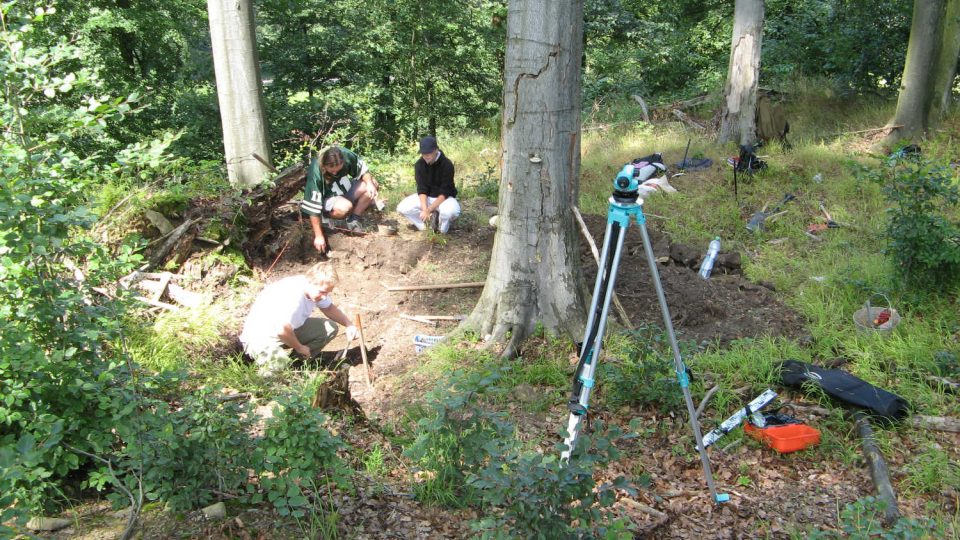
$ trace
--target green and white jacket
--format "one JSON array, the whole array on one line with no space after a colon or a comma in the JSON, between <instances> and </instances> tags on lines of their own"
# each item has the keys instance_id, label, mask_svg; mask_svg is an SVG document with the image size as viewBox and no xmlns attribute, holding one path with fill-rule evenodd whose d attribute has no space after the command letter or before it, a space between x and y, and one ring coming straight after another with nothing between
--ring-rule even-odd
<instances>
[{"instance_id":1,"label":"green and white jacket","mask_svg":"<svg viewBox=\"0 0 960 540\"><path fill-rule=\"evenodd\" d=\"M308 215L319 215L323 213L325 201L330 197L341 196L346 196L354 182L358 181L360 177L368 172L368 168L362 159L354 153L344 148L339 147L344 159L344 166L340 172L340 177L328 182L324 181L320 168L319 157L313 158L307 171L306 181L303 200L301 204L301 213Z\"/></svg>"}]
</instances>

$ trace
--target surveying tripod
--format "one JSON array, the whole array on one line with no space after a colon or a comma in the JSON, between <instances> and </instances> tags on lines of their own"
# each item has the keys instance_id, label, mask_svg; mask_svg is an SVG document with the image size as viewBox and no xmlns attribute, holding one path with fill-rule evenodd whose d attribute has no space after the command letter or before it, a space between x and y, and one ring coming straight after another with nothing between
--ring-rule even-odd
<instances>
[{"instance_id":1,"label":"surveying tripod","mask_svg":"<svg viewBox=\"0 0 960 540\"><path fill-rule=\"evenodd\" d=\"M717 493L708 456L702 441L702 436L689 388L689 375L681 357L660 279L639 198L639 185L658 172L667 170L659 153L626 164L613 181L614 189L609 202L606 232L584 338L568 404L570 415L561 459L567 462L573 452L579 433L580 425L587 413L590 394L595 382L594 376L599 359L609 307L613 294L617 271L626 234L632 215L638 224L669 341L673 352L676 375L684 397L708 487L715 503L721 503L729 500L729 495Z\"/></svg>"}]
</instances>

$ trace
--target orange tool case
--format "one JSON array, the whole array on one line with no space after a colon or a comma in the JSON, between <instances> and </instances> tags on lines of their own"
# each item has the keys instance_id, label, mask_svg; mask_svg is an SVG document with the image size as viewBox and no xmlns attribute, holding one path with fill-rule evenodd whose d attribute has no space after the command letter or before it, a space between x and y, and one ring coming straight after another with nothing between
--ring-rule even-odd
<instances>
[{"instance_id":1,"label":"orange tool case","mask_svg":"<svg viewBox=\"0 0 960 540\"><path fill-rule=\"evenodd\" d=\"M805 449L820 442L820 433L817 429L801 423L797 423L781 425L773 425L765 427L758 427L747 421L744 425L744 432L780 453L789 453Z\"/></svg>"}]
</instances>

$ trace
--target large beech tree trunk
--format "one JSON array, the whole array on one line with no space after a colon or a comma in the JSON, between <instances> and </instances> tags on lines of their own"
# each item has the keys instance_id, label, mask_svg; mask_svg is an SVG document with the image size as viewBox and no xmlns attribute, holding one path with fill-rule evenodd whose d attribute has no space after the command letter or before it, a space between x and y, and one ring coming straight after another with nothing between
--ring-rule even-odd
<instances>
[{"instance_id":1,"label":"large beech tree trunk","mask_svg":"<svg viewBox=\"0 0 960 540\"><path fill-rule=\"evenodd\" d=\"M736 0L729 66L724 92L725 98L718 141L723 144L734 140L740 144L754 144L756 137L756 121L755 121L764 16L763 0Z\"/></svg>"},{"instance_id":2,"label":"large beech tree trunk","mask_svg":"<svg viewBox=\"0 0 960 540\"><path fill-rule=\"evenodd\" d=\"M887 148L902 140L919 138L931 127L928 123L936 91L933 87L934 76L937 70L938 58L944 43L942 39L944 28L946 9L946 0L915 0L910 35L895 116L889 125L898 127L893 128L881 144Z\"/></svg>"},{"instance_id":3,"label":"large beech tree trunk","mask_svg":"<svg viewBox=\"0 0 960 540\"><path fill-rule=\"evenodd\" d=\"M218 98L223 129L225 154L229 180L232 185L244 188L252 187L263 179L269 168L255 158L254 153L269 162L270 154L259 64L255 43L255 30L252 0L207 0Z\"/></svg>"},{"instance_id":4,"label":"large beech tree trunk","mask_svg":"<svg viewBox=\"0 0 960 540\"><path fill-rule=\"evenodd\" d=\"M477 331L485 338L500 343L511 337L502 355L514 357L518 346L540 322L548 332L578 337L585 323L585 303L582 274L579 266L577 229L571 209L576 200L580 160L580 115L583 0L509 0L506 55L504 70L504 93L498 227L485 288L477 305L463 327Z\"/></svg>"},{"instance_id":5,"label":"large beech tree trunk","mask_svg":"<svg viewBox=\"0 0 960 540\"><path fill-rule=\"evenodd\" d=\"M927 120L927 125L932 127L937 125L949 111L951 106L953 84L956 78L958 65L960 61L960 0L947 0L943 22L943 28L940 49L934 69L931 88L933 93L930 111Z\"/></svg>"}]
</instances>

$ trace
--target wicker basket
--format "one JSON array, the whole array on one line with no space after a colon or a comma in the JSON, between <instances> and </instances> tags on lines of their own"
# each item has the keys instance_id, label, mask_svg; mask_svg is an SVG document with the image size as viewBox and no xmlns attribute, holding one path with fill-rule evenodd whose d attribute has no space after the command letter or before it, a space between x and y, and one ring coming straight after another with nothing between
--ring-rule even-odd
<instances>
[{"instance_id":1,"label":"wicker basket","mask_svg":"<svg viewBox=\"0 0 960 540\"><path fill-rule=\"evenodd\" d=\"M901 318L897 311L892 307L888 297L883 294L873 294L866 302L863 308L854 312L853 319L856 326L862 333L873 334L886 335L893 331L900 323ZM874 322L883 310L889 310L890 316L886 322L878 325ZM872 305L871 300L878 297L884 299L884 305L880 306Z\"/></svg>"}]
</instances>

